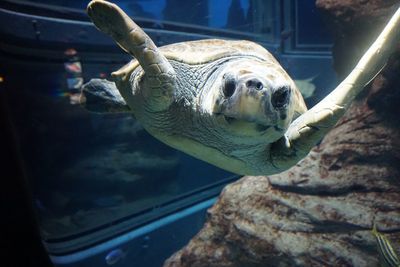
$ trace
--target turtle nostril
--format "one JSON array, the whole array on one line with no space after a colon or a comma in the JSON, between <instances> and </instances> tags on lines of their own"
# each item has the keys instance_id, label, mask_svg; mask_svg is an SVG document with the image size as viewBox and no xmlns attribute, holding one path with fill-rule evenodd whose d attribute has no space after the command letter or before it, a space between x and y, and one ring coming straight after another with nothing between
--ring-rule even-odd
<instances>
[{"instance_id":1,"label":"turtle nostril","mask_svg":"<svg viewBox=\"0 0 400 267\"><path fill-rule=\"evenodd\" d=\"M257 79L254 78L252 79L247 80L246 85L246 87L250 88L252 87L256 89L256 90L260 90L263 89L263 85L262 82Z\"/></svg>"},{"instance_id":2,"label":"turtle nostril","mask_svg":"<svg viewBox=\"0 0 400 267\"><path fill-rule=\"evenodd\" d=\"M280 87L272 94L272 98L271 101L274 108L281 108L285 106L289 101L289 92L290 92L288 87Z\"/></svg>"}]
</instances>

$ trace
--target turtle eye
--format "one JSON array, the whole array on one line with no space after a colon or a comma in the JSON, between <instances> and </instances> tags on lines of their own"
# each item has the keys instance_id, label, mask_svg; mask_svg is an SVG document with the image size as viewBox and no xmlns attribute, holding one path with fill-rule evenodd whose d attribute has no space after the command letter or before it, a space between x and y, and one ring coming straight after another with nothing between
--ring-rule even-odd
<instances>
[{"instance_id":1,"label":"turtle eye","mask_svg":"<svg viewBox=\"0 0 400 267\"><path fill-rule=\"evenodd\" d=\"M281 108L285 107L289 101L290 96L290 92L289 87L284 86L280 87L272 93L272 103L273 107L278 109Z\"/></svg>"},{"instance_id":2,"label":"turtle eye","mask_svg":"<svg viewBox=\"0 0 400 267\"><path fill-rule=\"evenodd\" d=\"M234 94L236 87L236 82L235 78L231 76L227 76L226 78L225 76L225 80L223 88L223 93L225 97L230 97Z\"/></svg>"}]
</instances>

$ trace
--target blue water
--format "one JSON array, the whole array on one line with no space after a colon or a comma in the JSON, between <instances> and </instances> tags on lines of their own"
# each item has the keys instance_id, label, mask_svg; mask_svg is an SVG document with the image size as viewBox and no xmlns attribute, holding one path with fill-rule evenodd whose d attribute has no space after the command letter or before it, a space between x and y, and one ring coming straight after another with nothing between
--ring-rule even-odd
<instances>
[{"instance_id":1,"label":"blue water","mask_svg":"<svg viewBox=\"0 0 400 267\"><path fill-rule=\"evenodd\" d=\"M130 58L109 39L97 31L85 16L86 1L66 1L46 0L37 6L37 1L28 1L37 9L20 9L7 13L7 22L15 15L30 26L18 28L10 40L20 41L16 47L28 46L28 53L15 49L12 54L1 58L7 67L8 97L24 166L31 188L35 210L40 226L42 236L57 266L131 266L128 262L146 262L146 266L158 266L167 257L186 243L201 228L205 218L205 211L213 202L223 186L239 177L179 152L156 140L129 114L92 114L78 104L79 88L70 88L82 79L85 83L92 78L109 78L111 72L125 64ZM215 1L209 0L142 0L138 1L115 1L147 31L157 45L204 38L246 39L259 42L274 54L293 78L301 80L314 77L313 82L317 89L322 85L328 89L336 83L331 67L330 48L331 40L324 30L314 6L314 1L291 2L287 7L274 1L226 0ZM319 100L326 92L317 90L307 101L309 105ZM67 64L81 64L82 70L75 73L65 68ZM57 9L62 10L62 19L57 18ZM30 27L33 19L40 30ZM38 14L31 10L42 10ZM153 255L161 255L156 260Z\"/></svg>"}]
</instances>

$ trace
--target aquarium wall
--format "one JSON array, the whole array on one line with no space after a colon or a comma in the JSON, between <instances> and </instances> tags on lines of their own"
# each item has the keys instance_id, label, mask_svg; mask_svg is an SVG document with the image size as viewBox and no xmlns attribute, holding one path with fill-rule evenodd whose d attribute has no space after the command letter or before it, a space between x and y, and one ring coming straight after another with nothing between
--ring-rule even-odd
<instances>
[{"instance_id":1,"label":"aquarium wall","mask_svg":"<svg viewBox=\"0 0 400 267\"><path fill-rule=\"evenodd\" d=\"M85 13L87 1L19 1L5 0L0 3L0 75L4 82L7 104L15 130L19 155L32 193L31 201L40 226L41 236L49 254L57 266L127 266L133 262L156 266L186 243L201 228L207 210L225 185L236 180L240 177L195 159L164 145L147 133L131 114L100 114L88 112L78 103L82 86L92 78L110 78L110 74L132 59L92 25ZM325 30L312 1L208 0L185 1L157 0L125 1L116 1L146 31L158 46L184 41L208 38L243 39L259 43L273 53L297 83L309 106L319 100L330 89L336 82L331 66L331 39ZM10 21L14 21L14 27L6 27Z\"/></svg>"}]
</instances>

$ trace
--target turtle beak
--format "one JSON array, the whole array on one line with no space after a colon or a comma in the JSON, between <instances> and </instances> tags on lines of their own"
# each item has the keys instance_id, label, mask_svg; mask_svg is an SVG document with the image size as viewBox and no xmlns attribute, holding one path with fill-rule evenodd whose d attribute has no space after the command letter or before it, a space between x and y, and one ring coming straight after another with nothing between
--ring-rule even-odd
<instances>
[{"instance_id":1,"label":"turtle beak","mask_svg":"<svg viewBox=\"0 0 400 267\"><path fill-rule=\"evenodd\" d=\"M264 100L267 98L265 93L261 90L256 89L249 83L238 83L232 95L224 99L224 100L221 104L221 113L223 113L227 122L230 123L234 122L234 119L254 123L259 123L266 124L266 118L264 114L265 105L270 106L269 101Z\"/></svg>"}]
</instances>

